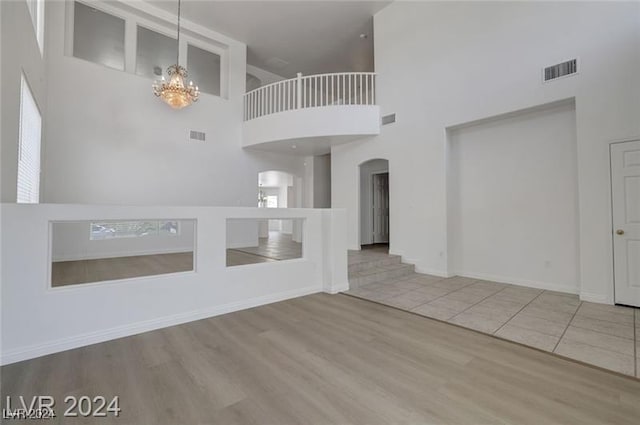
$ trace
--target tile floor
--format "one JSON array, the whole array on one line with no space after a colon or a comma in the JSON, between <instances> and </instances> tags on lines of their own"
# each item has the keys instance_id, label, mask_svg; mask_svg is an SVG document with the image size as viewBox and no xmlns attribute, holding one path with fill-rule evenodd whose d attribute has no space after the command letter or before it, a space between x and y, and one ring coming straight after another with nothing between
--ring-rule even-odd
<instances>
[{"instance_id":1,"label":"tile floor","mask_svg":"<svg viewBox=\"0 0 640 425\"><path fill-rule=\"evenodd\" d=\"M445 278L413 273L406 276L362 285L349 290L347 294L377 302L493 335L628 375L640 377L640 309L583 302L575 295L462 277ZM371 261L383 261L382 252L378 251L350 253L350 264L353 270L359 270L357 264L364 264L367 258ZM382 270L393 265L379 265L375 268Z\"/></svg>"}]
</instances>

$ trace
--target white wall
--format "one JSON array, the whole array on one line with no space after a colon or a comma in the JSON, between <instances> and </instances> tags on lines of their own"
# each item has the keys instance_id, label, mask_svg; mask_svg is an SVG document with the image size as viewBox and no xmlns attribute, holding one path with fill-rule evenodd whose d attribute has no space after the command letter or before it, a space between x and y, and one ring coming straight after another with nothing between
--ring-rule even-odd
<instances>
[{"instance_id":1,"label":"white wall","mask_svg":"<svg viewBox=\"0 0 640 425\"><path fill-rule=\"evenodd\" d=\"M267 85L279 81L283 80L286 78L279 75L275 74L271 72L255 66L247 64L246 69L247 73L251 74L259 79L261 83L261 86Z\"/></svg>"},{"instance_id":2,"label":"white wall","mask_svg":"<svg viewBox=\"0 0 640 425\"><path fill-rule=\"evenodd\" d=\"M255 247L259 246L259 222L256 220L228 220L226 224L226 248L232 248Z\"/></svg>"},{"instance_id":3,"label":"white wall","mask_svg":"<svg viewBox=\"0 0 640 425\"><path fill-rule=\"evenodd\" d=\"M73 260L106 258L130 256L193 251L195 246L194 231L195 222L189 220L179 220L179 235L150 235L142 237L128 238L110 238L102 240L90 240L90 222L61 222L52 224L52 261L69 261Z\"/></svg>"},{"instance_id":4,"label":"white wall","mask_svg":"<svg viewBox=\"0 0 640 425\"><path fill-rule=\"evenodd\" d=\"M303 192L303 201L302 206L306 208L313 208L314 204L314 183L313 179L314 175L314 156L304 156L304 174L303 179L304 183Z\"/></svg>"},{"instance_id":5,"label":"white wall","mask_svg":"<svg viewBox=\"0 0 640 425\"><path fill-rule=\"evenodd\" d=\"M17 192L18 142L19 136L21 72L24 72L35 100L43 117L43 128L47 125L44 109L46 104L46 90L45 65L39 49L33 24L25 1L21 0L0 2L1 14L0 36L1 66L1 142L1 169L0 173L1 181L1 194L0 199L4 202L16 202ZM44 157L46 153L44 147L40 153ZM45 176L40 179L44 180Z\"/></svg>"},{"instance_id":6,"label":"white wall","mask_svg":"<svg viewBox=\"0 0 640 425\"><path fill-rule=\"evenodd\" d=\"M322 291L334 293L348 289L344 211L333 210L200 207L133 207L42 204L38 205L2 204L0 211L1 219L2 274L0 281L2 297L0 306L1 330L1 363L5 364L77 347L303 295ZM48 228L51 221L122 220L138 219L142 217L197 219L196 234L195 271L57 288L49 288L49 239ZM225 234L227 218L276 218L304 218L305 224L304 257L299 259L226 268Z\"/></svg>"},{"instance_id":7,"label":"white wall","mask_svg":"<svg viewBox=\"0 0 640 425\"><path fill-rule=\"evenodd\" d=\"M130 73L117 71L92 63L64 55L65 4L52 2L47 9L47 77L57 83L51 86L46 109L48 122L45 138L47 153L43 165L43 173L46 178L43 194L45 202L66 203L153 205L230 205L255 206L257 195L255 176L260 169L280 169L301 175L303 171L302 159L293 156L246 152L241 148L242 116L242 96L245 88L246 46L242 43L185 22L185 29L197 30L225 45L228 53L228 99L202 93L197 103L182 110L174 111L151 93L151 80ZM190 129L206 132L207 142L188 142ZM143 7L144 3L133 3L131 7Z\"/></svg>"},{"instance_id":8,"label":"white wall","mask_svg":"<svg viewBox=\"0 0 640 425\"><path fill-rule=\"evenodd\" d=\"M330 153L325 155L313 156L313 184L314 188L313 193L314 203L313 208L331 208L331 157Z\"/></svg>"},{"instance_id":9,"label":"white wall","mask_svg":"<svg viewBox=\"0 0 640 425\"><path fill-rule=\"evenodd\" d=\"M366 162L360 165L360 173L359 177L360 185L358 194L360 201L359 207L360 225L360 245L373 244L373 230L372 215L373 201L372 196L373 174L389 172L389 164L387 160L383 159L374 159Z\"/></svg>"},{"instance_id":10,"label":"white wall","mask_svg":"<svg viewBox=\"0 0 640 425\"><path fill-rule=\"evenodd\" d=\"M389 158L392 174L390 182L391 226L391 250L416 264L418 271L446 275L453 271L447 255L447 193L446 128L481 119L564 99L575 98L578 162L580 265L580 292L583 299L612 303L613 283L608 149L610 142L640 138L640 3L486 2L453 3L394 2L375 16L375 57L378 76L376 94L383 114L397 113L397 123L381 127L381 136L332 148L332 206L348 209L349 248L358 246L358 164L373 158ZM581 68L579 75L543 84L541 78L541 68L578 56Z\"/></svg>"},{"instance_id":11,"label":"white wall","mask_svg":"<svg viewBox=\"0 0 640 425\"><path fill-rule=\"evenodd\" d=\"M450 258L454 274L577 293L579 289L578 212L575 118L575 104L569 102L543 109L452 130L449 135L450 144L449 216Z\"/></svg>"}]
</instances>

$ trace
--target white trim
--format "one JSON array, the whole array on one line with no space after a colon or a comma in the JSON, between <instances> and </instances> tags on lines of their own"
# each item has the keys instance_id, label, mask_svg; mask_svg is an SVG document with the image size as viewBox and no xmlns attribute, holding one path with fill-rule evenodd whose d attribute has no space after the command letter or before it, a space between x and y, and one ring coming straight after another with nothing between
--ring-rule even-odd
<instances>
[{"instance_id":1,"label":"white trim","mask_svg":"<svg viewBox=\"0 0 640 425\"><path fill-rule=\"evenodd\" d=\"M415 272L421 274L425 274L440 277L446 278L450 278L456 276L455 274L447 272L447 271L432 269L427 268L423 268L419 266L415 266Z\"/></svg>"},{"instance_id":2,"label":"white trim","mask_svg":"<svg viewBox=\"0 0 640 425\"><path fill-rule=\"evenodd\" d=\"M581 301L585 301L595 303L606 304L613 305L614 303L612 299L606 294L581 291L579 294Z\"/></svg>"},{"instance_id":3,"label":"white trim","mask_svg":"<svg viewBox=\"0 0 640 425\"><path fill-rule=\"evenodd\" d=\"M5 365L46 355L85 346L168 327L242 310L276 302L320 292L318 285L305 287L257 297L200 310L147 320L100 331L87 333L3 352L0 359L0 365Z\"/></svg>"},{"instance_id":4,"label":"white trim","mask_svg":"<svg viewBox=\"0 0 640 425\"><path fill-rule=\"evenodd\" d=\"M339 285L331 285L330 287L326 287L324 288L324 292L332 295L337 294L341 292L345 292L349 290L350 288L348 280L346 283L343 283Z\"/></svg>"},{"instance_id":5,"label":"white trim","mask_svg":"<svg viewBox=\"0 0 640 425\"><path fill-rule=\"evenodd\" d=\"M374 219L375 221L374 206L374 194L375 190L374 183L374 176L378 175L387 174L388 176L387 184L388 184L387 188L388 206L389 213L388 217L390 218L390 188L389 186L390 176L388 164L388 159L387 162L387 171L381 171L379 170L370 172L369 176L370 190L370 206L369 204L371 230L370 235L371 244L386 243L388 244L389 242L391 230L389 224L389 232L387 235L388 237L386 241L377 242L375 238L374 226L375 226Z\"/></svg>"},{"instance_id":6,"label":"white trim","mask_svg":"<svg viewBox=\"0 0 640 425\"><path fill-rule=\"evenodd\" d=\"M533 288L573 294L580 294L579 286L571 286L547 282L537 281L507 276L478 273L473 273L461 271L457 271L453 274L457 276L478 279L510 284L529 287Z\"/></svg>"}]
</instances>

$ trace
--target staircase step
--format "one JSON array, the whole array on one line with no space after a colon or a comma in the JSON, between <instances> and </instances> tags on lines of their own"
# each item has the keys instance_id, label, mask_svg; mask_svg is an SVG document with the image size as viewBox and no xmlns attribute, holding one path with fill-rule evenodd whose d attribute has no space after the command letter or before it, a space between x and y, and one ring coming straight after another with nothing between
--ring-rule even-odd
<instances>
[{"instance_id":1,"label":"staircase step","mask_svg":"<svg viewBox=\"0 0 640 425\"><path fill-rule=\"evenodd\" d=\"M374 267L354 272L349 272L349 282L351 288L355 288L373 283L396 279L400 280L415 273L415 266L401 263L398 262L379 267Z\"/></svg>"},{"instance_id":2,"label":"staircase step","mask_svg":"<svg viewBox=\"0 0 640 425\"><path fill-rule=\"evenodd\" d=\"M392 265L396 264L400 264L401 257L397 255L382 255L378 256L371 256L354 259L350 258L348 268L349 273L358 272L372 268L381 268Z\"/></svg>"}]
</instances>

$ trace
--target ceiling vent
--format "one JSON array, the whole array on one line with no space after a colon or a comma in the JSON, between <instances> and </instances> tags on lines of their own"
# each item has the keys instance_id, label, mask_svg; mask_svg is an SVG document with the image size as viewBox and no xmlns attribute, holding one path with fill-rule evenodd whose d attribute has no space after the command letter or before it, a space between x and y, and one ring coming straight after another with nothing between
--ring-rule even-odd
<instances>
[{"instance_id":1,"label":"ceiling vent","mask_svg":"<svg viewBox=\"0 0 640 425\"><path fill-rule=\"evenodd\" d=\"M190 140L195 141L205 141L206 139L206 133L198 131L190 130Z\"/></svg>"},{"instance_id":2,"label":"ceiling vent","mask_svg":"<svg viewBox=\"0 0 640 425\"><path fill-rule=\"evenodd\" d=\"M547 67L543 68L543 82L547 82L563 77L574 75L578 73L578 59L571 59L571 60Z\"/></svg>"},{"instance_id":3,"label":"ceiling vent","mask_svg":"<svg viewBox=\"0 0 640 425\"><path fill-rule=\"evenodd\" d=\"M386 125L397 122L396 121L396 115L395 113L393 114L386 115L382 117L382 125Z\"/></svg>"}]
</instances>

